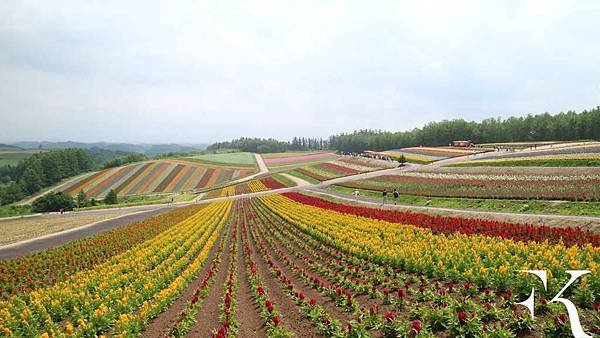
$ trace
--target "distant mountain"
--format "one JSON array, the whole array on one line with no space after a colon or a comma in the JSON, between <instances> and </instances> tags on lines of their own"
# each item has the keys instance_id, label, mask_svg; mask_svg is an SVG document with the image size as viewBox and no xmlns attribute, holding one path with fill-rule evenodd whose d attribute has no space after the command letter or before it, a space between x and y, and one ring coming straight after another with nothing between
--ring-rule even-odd
<instances>
[{"instance_id":1,"label":"distant mountain","mask_svg":"<svg viewBox=\"0 0 600 338\"><path fill-rule=\"evenodd\" d=\"M0 151L17 151L24 150L23 148L13 145L4 144L0 143Z\"/></svg>"},{"instance_id":2,"label":"distant mountain","mask_svg":"<svg viewBox=\"0 0 600 338\"><path fill-rule=\"evenodd\" d=\"M20 147L26 149L52 149L75 148L81 148L88 149L95 148L109 150L117 152L137 152L146 154L148 157L171 152L188 152L206 149L207 144L141 144L119 143L98 142L92 143L75 142L71 141L61 142L34 142L24 141L10 144L13 146Z\"/></svg>"}]
</instances>

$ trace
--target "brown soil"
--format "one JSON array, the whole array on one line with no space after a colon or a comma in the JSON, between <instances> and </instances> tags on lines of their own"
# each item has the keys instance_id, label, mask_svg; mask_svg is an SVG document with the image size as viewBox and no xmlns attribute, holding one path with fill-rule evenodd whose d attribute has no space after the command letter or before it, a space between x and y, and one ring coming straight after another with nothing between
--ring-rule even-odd
<instances>
[{"instance_id":1,"label":"brown soil","mask_svg":"<svg viewBox=\"0 0 600 338\"><path fill-rule=\"evenodd\" d=\"M219 305L220 305L223 292L223 286L226 282L229 262L231 258L228 245L224 245L223 257L219 265L218 271L215 277L215 281L205 299L203 304L196 317L196 322L190 330L187 336L190 337L210 337L213 330L217 327L220 310Z\"/></svg>"},{"instance_id":2,"label":"brown soil","mask_svg":"<svg viewBox=\"0 0 600 338\"><path fill-rule=\"evenodd\" d=\"M352 314L345 311L335 305L334 301L327 297L322 296L319 292L301 278L297 272L292 269L277 255L273 255L273 260L277 262L284 275L291 279L294 285L300 286L308 299L314 299L335 317L339 319L344 323L356 318ZM290 260L294 261L302 268L308 271L311 269L304 262L299 260L288 252L284 247L280 248L287 253ZM265 241L266 246L270 244ZM266 234L261 233L261 237ZM275 252L274 248L272 252Z\"/></svg>"},{"instance_id":3,"label":"brown soil","mask_svg":"<svg viewBox=\"0 0 600 338\"><path fill-rule=\"evenodd\" d=\"M262 279L269 292L270 297L279 310L282 323L290 332L294 333L296 337L322 337L319 331L310 320L302 315L299 308L283 288L281 284L275 277L271 276L270 271L259 252L253 236L249 234L249 242L253 252L255 261Z\"/></svg>"},{"instance_id":4,"label":"brown soil","mask_svg":"<svg viewBox=\"0 0 600 338\"><path fill-rule=\"evenodd\" d=\"M170 307L150 322L142 334L143 337L164 337L166 332L177 320L179 313L188 306L188 302L192 297L196 289L198 288L204 277L207 273L213 259L215 258L220 242L226 239L226 235L230 232L225 229L222 229L217 240L215 242L200 271L184 291L173 303ZM224 255L225 250L224 248L223 253Z\"/></svg>"},{"instance_id":5,"label":"brown soil","mask_svg":"<svg viewBox=\"0 0 600 338\"><path fill-rule=\"evenodd\" d=\"M244 251L242 247L241 233L241 229L238 229L237 242L238 240L238 254L237 263L238 279L239 279L236 298L238 307L236 314L238 325L238 337L266 337L267 335L265 323L265 320L261 318L259 314L261 310L260 306L254 302L253 296L249 284L248 275L245 262L243 255Z\"/></svg>"}]
</instances>

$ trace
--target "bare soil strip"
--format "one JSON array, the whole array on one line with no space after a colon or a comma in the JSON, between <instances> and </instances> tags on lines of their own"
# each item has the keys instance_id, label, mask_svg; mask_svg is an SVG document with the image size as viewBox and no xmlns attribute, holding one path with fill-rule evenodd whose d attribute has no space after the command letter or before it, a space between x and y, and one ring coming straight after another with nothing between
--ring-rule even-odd
<instances>
[{"instance_id":1,"label":"bare soil strip","mask_svg":"<svg viewBox=\"0 0 600 338\"><path fill-rule=\"evenodd\" d=\"M260 254L252 231L249 231L249 241L257 267L263 279L263 282L268 289L271 298L278 307L283 325L290 331L294 333L296 337L322 337L319 331L309 319L302 315L299 308L293 300L289 297L279 281L278 281L270 274L270 270Z\"/></svg>"},{"instance_id":2,"label":"bare soil strip","mask_svg":"<svg viewBox=\"0 0 600 338\"><path fill-rule=\"evenodd\" d=\"M322 296L317 290L313 288L313 285L308 284L300 275L286 264L279 255L274 255L274 260L289 279L291 279L294 285L302 286L307 297L315 300L329 311L333 315L344 323L353 319L355 319L353 315L336 306L334 301L327 297ZM288 257L302 268L306 270L311 270L304 263L299 261L293 256L288 254ZM258 235L265 238L269 235L264 232L266 230L260 226L255 230L259 230ZM276 248L272 247L271 244L265 241L266 245L276 253ZM284 252L288 253L283 247Z\"/></svg>"},{"instance_id":3,"label":"bare soil strip","mask_svg":"<svg viewBox=\"0 0 600 338\"><path fill-rule=\"evenodd\" d=\"M142 334L143 337L151 337L160 338L164 337L170 327L177 322L178 317L182 310L186 309L189 301L207 273L212 261L215 257L219 248L219 242L226 240L229 233L229 228L223 228L217 240L214 244L204 262L201 270L193 281L189 285L186 289L173 303L168 309L150 322Z\"/></svg>"},{"instance_id":4,"label":"bare soil strip","mask_svg":"<svg viewBox=\"0 0 600 338\"><path fill-rule=\"evenodd\" d=\"M254 302L252 292L249 285L248 274L243 256L244 251L242 248L241 230L238 223L237 239L240 250L238 250L237 267L239 281L236 298L238 303L237 318L239 327L238 328L238 337L267 337L265 320L261 318L259 314L261 310L260 306Z\"/></svg>"},{"instance_id":5,"label":"bare soil strip","mask_svg":"<svg viewBox=\"0 0 600 338\"><path fill-rule=\"evenodd\" d=\"M219 266L217 274L215 277L215 282L212 286L205 300L196 317L196 322L190 330L187 336L190 337L211 337L213 329L217 327L220 310L221 298L223 291L223 285L225 285L227 277L229 263L232 257L230 255L230 251L227 245L226 245L223 252L223 257ZM231 227L231 223L226 226ZM228 231L226 232L229 234L232 232Z\"/></svg>"}]
</instances>

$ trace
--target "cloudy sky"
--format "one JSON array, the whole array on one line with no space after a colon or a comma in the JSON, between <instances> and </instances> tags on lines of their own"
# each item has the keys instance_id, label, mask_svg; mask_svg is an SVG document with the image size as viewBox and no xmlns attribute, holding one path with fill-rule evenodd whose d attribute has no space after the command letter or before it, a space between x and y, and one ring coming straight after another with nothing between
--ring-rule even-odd
<instances>
[{"instance_id":1,"label":"cloudy sky","mask_svg":"<svg viewBox=\"0 0 600 338\"><path fill-rule=\"evenodd\" d=\"M0 141L51 140L142 142L209 142L241 136L274 137L287 140L295 135L318 136L364 128L406 130L433 120L461 118L472 120L532 113L587 109L600 103L600 1L587 1L309 1L22 1L0 0Z\"/></svg>"}]
</instances>

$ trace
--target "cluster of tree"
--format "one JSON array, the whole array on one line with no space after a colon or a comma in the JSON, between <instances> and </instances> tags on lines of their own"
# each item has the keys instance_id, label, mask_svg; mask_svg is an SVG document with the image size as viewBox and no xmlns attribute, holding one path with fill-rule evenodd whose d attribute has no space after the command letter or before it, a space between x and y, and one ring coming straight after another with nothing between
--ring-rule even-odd
<instances>
[{"instance_id":1,"label":"cluster of tree","mask_svg":"<svg viewBox=\"0 0 600 338\"><path fill-rule=\"evenodd\" d=\"M572 111L551 115L547 113L522 117L512 117L505 119L487 119L480 122L468 122L461 119L429 123L423 127L404 132L388 132L372 130L363 130L331 136L328 144L331 149L348 152L360 152L364 150L385 150L415 146L436 146L447 145L454 140L471 140L476 143L532 141L565 140L600 139L600 107L578 113Z\"/></svg>"},{"instance_id":2,"label":"cluster of tree","mask_svg":"<svg viewBox=\"0 0 600 338\"><path fill-rule=\"evenodd\" d=\"M56 192L47 194L35 200L32 204L32 210L35 212L45 212L68 211L73 210L76 206L74 199L69 195L63 192Z\"/></svg>"},{"instance_id":3,"label":"cluster of tree","mask_svg":"<svg viewBox=\"0 0 600 338\"><path fill-rule=\"evenodd\" d=\"M124 156L114 158L105 162L103 167L104 169L116 167L124 165L130 163L145 161L149 159L147 156L141 153L131 153Z\"/></svg>"},{"instance_id":4,"label":"cluster of tree","mask_svg":"<svg viewBox=\"0 0 600 338\"><path fill-rule=\"evenodd\" d=\"M75 198L63 192L48 193L36 199L32 204L32 211L37 212L47 212L68 211L73 210L75 207L80 208L97 205L98 202L94 199L89 199L83 191L80 191ZM104 204L118 204L118 199L117 195L114 190L110 190L104 200Z\"/></svg>"},{"instance_id":5,"label":"cluster of tree","mask_svg":"<svg viewBox=\"0 0 600 338\"><path fill-rule=\"evenodd\" d=\"M88 151L81 149L69 149L71 148L37 153L24 160L20 161L18 165L14 166L7 166L0 168L0 175L3 175L3 181L8 181L0 189L0 205L3 205L15 202L30 194L34 193L45 187L55 184L65 178L77 175L93 168L93 159Z\"/></svg>"},{"instance_id":6,"label":"cluster of tree","mask_svg":"<svg viewBox=\"0 0 600 338\"><path fill-rule=\"evenodd\" d=\"M326 140L314 138L301 138L295 137L291 142L285 141L280 141L270 138L241 138L230 141L220 142L215 143L206 148L207 150L234 149L241 151L260 153L266 153L292 151L309 150L319 150L328 148L328 143Z\"/></svg>"}]
</instances>

